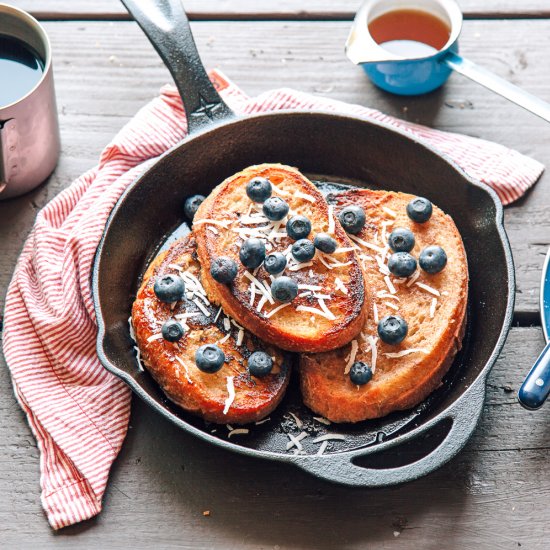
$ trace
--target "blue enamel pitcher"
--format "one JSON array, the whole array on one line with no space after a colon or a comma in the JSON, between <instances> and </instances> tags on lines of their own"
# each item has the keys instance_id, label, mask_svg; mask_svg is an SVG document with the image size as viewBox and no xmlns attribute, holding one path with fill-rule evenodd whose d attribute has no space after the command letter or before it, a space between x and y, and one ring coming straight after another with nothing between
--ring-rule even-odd
<instances>
[{"instance_id":1,"label":"blue enamel pitcher","mask_svg":"<svg viewBox=\"0 0 550 550\"><path fill-rule=\"evenodd\" d=\"M489 71L458 55L458 40L461 30L463 18L461 10L454 0L367 0L358 11L346 43L346 54L353 63L361 65L374 84L389 92L400 95L417 95L430 92L443 85L454 70L475 81L550 122L550 105ZM442 48L426 54L414 55L405 57L378 44L370 34L369 25L374 19L395 10L420 10L438 18L450 29L449 38Z\"/></svg>"}]
</instances>

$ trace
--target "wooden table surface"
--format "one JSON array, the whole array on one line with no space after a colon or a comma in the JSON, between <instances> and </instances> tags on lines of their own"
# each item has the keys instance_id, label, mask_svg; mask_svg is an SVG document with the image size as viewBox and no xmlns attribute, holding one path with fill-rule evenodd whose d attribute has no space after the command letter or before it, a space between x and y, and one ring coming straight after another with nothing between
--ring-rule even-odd
<instances>
[{"instance_id":1,"label":"wooden table surface","mask_svg":"<svg viewBox=\"0 0 550 550\"><path fill-rule=\"evenodd\" d=\"M505 219L517 270L516 320L504 349L489 378L485 411L474 437L458 457L432 475L403 486L381 490L352 490L323 482L288 466L246 458L213 448L180 431L134 398L130 430L112 472L101 516L54 534L48 527L39 502L39 466L37 445L13 396L4 357L0 357L0 547L158 548L405 548L548 548L550 544L550 408L531 413L518 406L514 393L544 343L538 317L538 286L541 266L550 241L550 177L547 173L527 196L506 210ZM421 98L396 98L373 88L360 69L347 62L342 47L358 0L186 0L197 42L206 67L219 67L251 95L281 85L369 106L413 121L500 142L550 165L550 127L545 123L456 74L443 89ZM0 203L0 309L18 255L38 210L80 174L95 164L101 149L132 115L171 78L150 45L116 0L77 1L45 0L18 0L14 3L41 18L52 41L63 150L59 165L47 184L21 198ZM550 102L550 4L542 0L460 0L466 16L461 42L462 53Z\"/></svg>"}]
</instances>

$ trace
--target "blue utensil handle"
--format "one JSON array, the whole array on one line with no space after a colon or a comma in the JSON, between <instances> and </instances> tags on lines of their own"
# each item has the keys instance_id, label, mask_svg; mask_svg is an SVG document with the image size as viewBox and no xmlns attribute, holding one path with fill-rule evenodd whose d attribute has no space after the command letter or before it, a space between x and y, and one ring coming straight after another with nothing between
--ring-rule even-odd
<instances>
[{"instance_id":1,"label":"blue utensil handle","mask_svg":"<svg viewBox=\"0 0 550 550\"><path fill-rule=\"evenodd\" d=\"M533 366L522 385L518 393L518 399L521 405L530 410L537 409L541 407L547 398L550 392L550 343L548 343Z\"/></svg>"},{"instance_id":2,"label":"blue utensil handle","mask_svg":"<svg viewBox=\"0 0 550 550\"><path fill-rule=\"evenodd\" d=\"M468 60L454 53L449 51L442 60L445 64L457 72L484 86L545 120L550 122L550 104L531 94L500 77Z\"/></svg>"}]
</instances>

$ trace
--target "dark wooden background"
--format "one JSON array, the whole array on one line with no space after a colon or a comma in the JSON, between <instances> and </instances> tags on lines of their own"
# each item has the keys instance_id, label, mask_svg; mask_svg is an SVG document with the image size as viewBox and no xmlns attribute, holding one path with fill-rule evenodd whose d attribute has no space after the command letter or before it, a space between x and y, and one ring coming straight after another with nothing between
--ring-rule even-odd
<instances>
[{"instance_id":1,"label":"dark wooden background","mask_svg":"<svg viewBox=\"0 0 550 550\"><path fill-rule=\"evenodd\" d=\"M457 458L430 476L404 486L382 490L351 490L317 480L291 467L246 458L215 449L179 431L134 399L130 431L114 467L101 516L53 534L40 508L38 450L12 392L8 371L0 355L0 547L160 548L431 548L550 548L550 408L529 414L516 403L515 391L544 343L538 317L538 286L543 259L550 242L550 176L544 175L533 191L506 211L505 219L517 269L516 319L503 353L491 373L483 418L471 442ZM373 88L360 69L350 64L343 54L343 44L358 1L334 0L186 0L196 39L206 66L220 68L251 95L276 87L286 86L377 108L410 120L503 143L550 165L550 126L460 76L454 74L444 89L420 98L396 98ZM0 203L0 309L20 249L39 209L81 173L95 164L101 149L121 127L170 77L152 48L116 0L83 1L19 0L14 2L42 19L52 41L63 147L60 164L47 184L22 198ZM550 3L540 0L461 0L466 16L461 42L462 53L550 102Z\"/></svg>"}]
</instances>

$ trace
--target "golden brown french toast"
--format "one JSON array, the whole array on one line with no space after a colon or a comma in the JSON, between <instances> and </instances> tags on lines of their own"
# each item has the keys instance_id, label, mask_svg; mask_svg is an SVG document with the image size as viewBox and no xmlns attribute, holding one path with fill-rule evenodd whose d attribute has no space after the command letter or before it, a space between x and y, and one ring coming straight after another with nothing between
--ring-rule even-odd
<instances>
[{"instance_id":1,"label":"golden brown french toast","mask_svg":"<svg viewBox=\"0 0 550 550\"><path fill-rule=\"evenodd\" d=\"M132 321L136 340L144 365L171 400L186 410L212 422L242 424L260 420L276 408L283 396L290 377L289 355L263 342L245 330L209 301L201 283L203 276L196 252L196 244L194 236L190 235L177 241L166 251L158 255L147 270L132 309ZM160 301L154 290L155 281L168 274L180 275L185 283L185 296L173 304ZM204 372L197 367L195 356L197 349L204 344L215 344L225 353L225 361L220 370L214 373ZM247 360L252 353L259 350L266 351L273 360L273 367L270 373L261 377L252 376L247 368ZM172 319L178 321L185 331L179 341L171 342L163 338L161 329L164 323Z\"/></svg>"},{"instance_id":2,"label":"golden brown french toast","mask_svg":"<svg viewBox=\"0 0 550 550\"><path fill-rule=\"evenodd\" d=\"M295 168L276 164L264 164L250 167L225 180L206 199L195 214L193 229L197 242L199 259L203 269L203 284L211 301L219 305L239 323L263 340L286 350L305 352L317 352L331 350L342 346L357 336L365 320L367 304L363 275L358 256L344 230L317 188ZM246 239L257 238L265 243L266 253L282 252L288 261L282 275L289 277L297 284L297 295L290 302L282 303L273 298L272 286L279 275L270 275L263 264L253 269L247 268L241 263L240 252ZM316 251L314 257L306 261L298 261L291 249L296 240L289 237L286 222L296 215L304 216L311 222L310 242L320 233L328 233L336 242L336 252L329 254ZM269 179L272 196L281 198L289 207L288 214L278 221L272 221L266 217L265 206L251 200L245 188L250 180L257 177ZM237 277L230 283L218 283L211 274L212 263L222 256L232 258L238 267Z\"/></svg>"},{"instance_id":3,"label":"golden brown french toast","mask_svg":"<svg viewBox=\"0 0 550 550\"><path fill-rule=\"evenodd\" d=\"M373 309L359 336L342 348L326 353L301 355L300 362L301 387L305 405L333 422L355 422L384 416L394 411L411 408L426 398L441 382L461 344L465 328L468 287L468 272L466 255L461 238L452 219L434 205L431 218L426 223L416 223L407 216L406 208L413 196L400 193L356 189L329 196L329 202L333 201L336 213L349 204L359 205L365 209L367 223L362 231L353 239L359 250ZM413 232L416 242L411 253L416 259L426 246L439 245L445 250L448 259L445 268L435 274L429 274L418 267L412 276L400 279L389 273L387 265L388 248L387 237L397 227L408 228ZM400 315L408 324L408 334L400 344L383 343L377 332L377 321L390 314ZM371 367L372 379L363 385L356 385L350 380L349 369L355 361L365 362Z\"/></svg>"}]
</instances>

